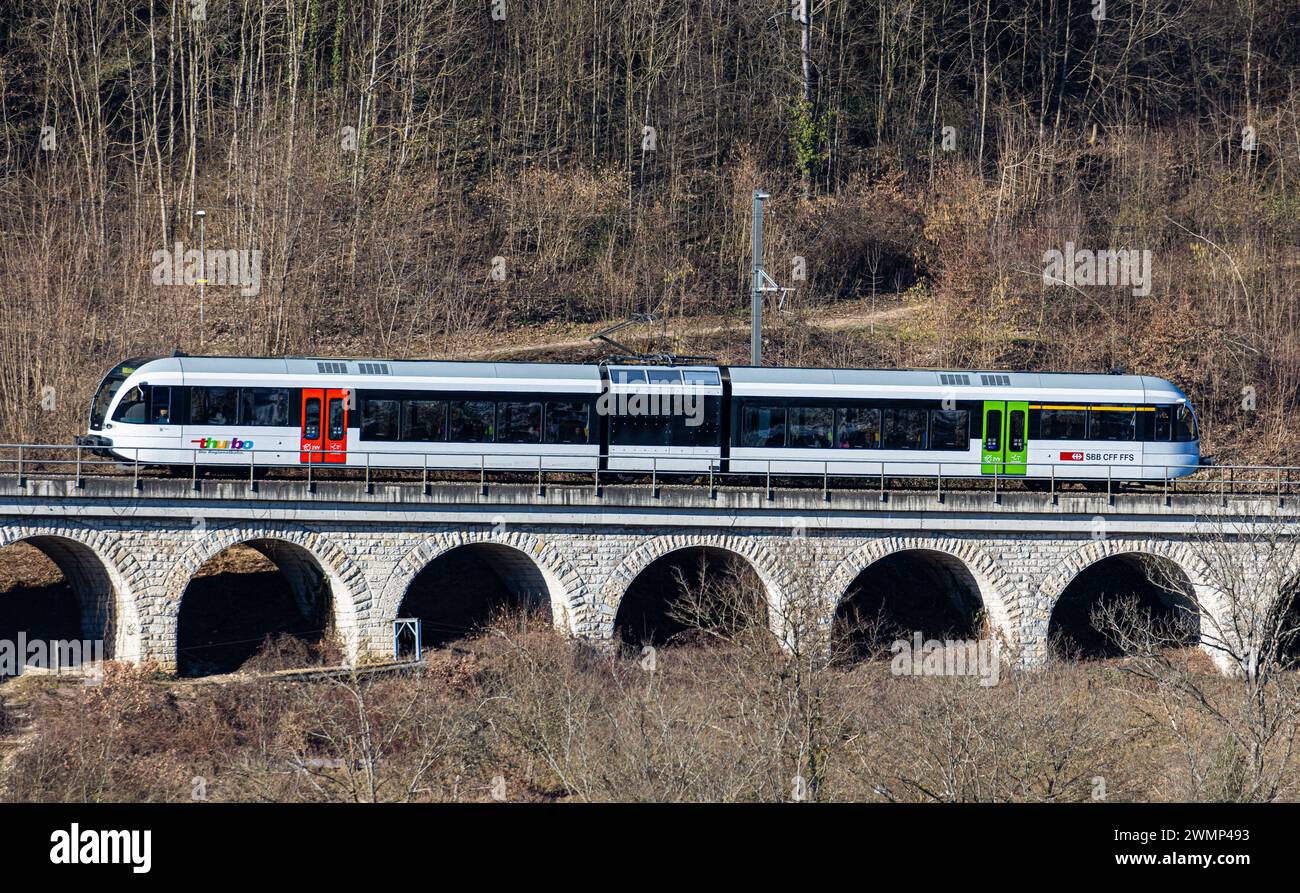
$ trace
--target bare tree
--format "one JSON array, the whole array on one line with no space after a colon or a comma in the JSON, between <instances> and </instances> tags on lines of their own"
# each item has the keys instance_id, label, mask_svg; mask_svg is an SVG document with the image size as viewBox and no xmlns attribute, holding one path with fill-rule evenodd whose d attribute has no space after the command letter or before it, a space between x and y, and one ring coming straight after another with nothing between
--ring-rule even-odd
<instances>
[{"instance_id":1,"label":"bare tree","mask_svg":"<svg viewBox=\"0 0 1300 893\"><path fill-rule=\"evenodd\" d=\"M1182 646L1186 639L1186 622L1161 622L1138 610L1132 599L1115 602L1096 612L1095 624L1123 650L1122 671L1149 684L1132 690L1152 720L1161 723L1180 744L1195 796L1269 802L1279 797L1294 777L1293 757L1300 728L1300 681L1297 677L1298 643L1297 591L1300 580L1300 541L1291 524L1272 518L1255 518L1239 522L1206 522L1194 548L1203 557L1205 578L1187 595L1186 611L1199 621L1201 645L1221 674L1197 665ZM1151 579L1173 593L1185 587L1165 562L1149 563ZM1224 752L1208 747L1195 726L1206 721L1223 737Z\"/></svg>"}]
</instances>

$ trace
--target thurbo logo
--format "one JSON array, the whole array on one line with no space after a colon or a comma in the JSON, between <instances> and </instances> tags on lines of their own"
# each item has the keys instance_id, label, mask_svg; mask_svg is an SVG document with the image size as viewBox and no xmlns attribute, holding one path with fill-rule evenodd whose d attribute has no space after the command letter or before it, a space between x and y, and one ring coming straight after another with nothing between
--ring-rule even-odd
<instances>
[{"instance_id":1,"label":"thurbo logo","mask_svg":"<svg viewBox=\"0 0 1300 893\"><path fill-rule=\"evenodd\" d=\"M255 442L235 437L227 440L223 440L216 438L206 438L192 439L191 443L199 449L206 450L252 450Z\"/></svg>"}]
</instances>

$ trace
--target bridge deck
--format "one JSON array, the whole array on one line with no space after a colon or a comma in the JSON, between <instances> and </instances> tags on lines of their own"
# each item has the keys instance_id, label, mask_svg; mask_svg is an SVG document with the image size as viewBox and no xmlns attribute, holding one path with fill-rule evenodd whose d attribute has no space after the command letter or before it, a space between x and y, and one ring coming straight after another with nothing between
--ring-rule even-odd
<instances>
[{"instance_id":1,"label":"bridge deck","mask_svg":"<svg viewBox=\"0 0 1300 893\"><path fill-rule=\"evenodd\" d=\"M939 530L1077 530L1105 519L1111 530L1191 530L1219 523L1295 523L1300 497L1262 492L1133 491L1113 493L887 489L756 488L642 484L605 486L528 483L366 483L359 481L246 480L88 477L79 482L69 478L0 479L0 516L102 518L248 518L326 523L332 520L405 526L425 524L515 522L550 524L765 527L798 525L826 529L877 529L897 527Z\"/></svg>"}]
</instances>

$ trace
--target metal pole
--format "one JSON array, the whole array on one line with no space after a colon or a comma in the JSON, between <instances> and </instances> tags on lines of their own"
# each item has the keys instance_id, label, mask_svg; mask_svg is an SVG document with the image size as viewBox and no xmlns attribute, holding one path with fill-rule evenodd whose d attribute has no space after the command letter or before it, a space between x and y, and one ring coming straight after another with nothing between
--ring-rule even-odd
<instances>
[{"instance_id":1,"label":"metal pole","mask_svg":"<svg viewBox=\"0 0 1300 893\"><path fill-rule=\"evenodd\" d=\"M756 190L753 194L752 233L752 294L751 317L751 365L756 367L761 365L761 337L763 280L764 271L763 220L763 201L769 198L769 194Z\"/></svg>"},{"instance_id":2,"label":"metal pole","mask_svg":"<svg viewBox=\"0 0 1300 893\"><path fill-rule=\"evenodd\" d=\"M200 345L205 344L205 294L206 272L205 237L205 220L206 212L198 209L195 213L199 220L200 238L200 273L198 281L200 292L200 325L199 329Z\"/></svg>"}]
</instances>

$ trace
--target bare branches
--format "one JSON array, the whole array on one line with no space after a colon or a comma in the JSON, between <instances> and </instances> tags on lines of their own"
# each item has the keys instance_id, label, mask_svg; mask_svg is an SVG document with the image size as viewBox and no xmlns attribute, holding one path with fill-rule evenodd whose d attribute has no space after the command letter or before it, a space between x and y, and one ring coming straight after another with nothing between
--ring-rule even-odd
<instances>
[{"instance_id":1,"label":"bare branches","mask_svg":"<svg viewBox=\"0 0 1300 893\"><path fill-rule=\"evenodd\" d=\"M1179 649L1178 629L1159 624L1126 601L1113 604L1098 614L1096 623L1119 644L1125 656L1120 669L1145 684L1133 691L1149 715L1162 720L1179 741L1192 774L1195 796L1249 800L1274 800L1293 783L1292 757L1300 731L1300 687L1297 683L1297 590L1300 586L1300 544L1282 522L1253 519L1240 523L1207 523L1197 544L1205 568L1186 609L1199 620L1201 644L1227 676L1208 674ZM1220 735L1222 763L1207 765L1205 739L1189 734L1187 723L1207 721ZM1160 565L1154 564L1153 575L1160 580ZM1164 585L1175 585L1166 575Z\"/></svg>"}]
</instances>

